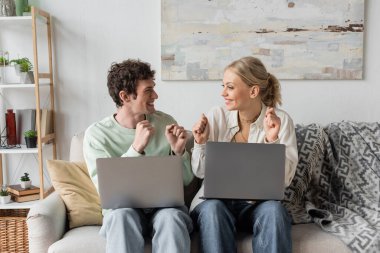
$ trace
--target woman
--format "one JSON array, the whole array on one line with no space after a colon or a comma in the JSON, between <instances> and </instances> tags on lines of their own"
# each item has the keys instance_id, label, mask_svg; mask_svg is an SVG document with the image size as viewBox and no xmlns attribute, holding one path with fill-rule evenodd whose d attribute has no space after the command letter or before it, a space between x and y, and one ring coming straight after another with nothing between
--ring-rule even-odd
<instances>
[{"instance_id":1,"label":"woman","mask_svg":"<svg viewBox=\"0 0 380 253\"><path fill-rule=\"evenodd\" d=\"M280 143L286 145L285 185L288 186L293 178L298 160L295 130L292 120L287 113L275 107L281 103L280 86L276 77L266 71L265 67L259 59L252 57L244 57L227 66L224 73L222 95L225 101L225 107L215 107L207 114L207 118L204 114L192 129L195 141L192 157L192 168L195 175L200 178L204 178L205 143L208 141L249 143ZM292 252L291 227L291 220L286 210L279 201L268 200L254 203L240 200L200 200L198 196L203 196L203 185L192 202L191 215L200 230L201 244L200 242L201 252L210 253L224 252L228 253L237 252L235 239L236 229L253 233L252 246L254 253L267 252Z\"/></svg>"}]
</instances>

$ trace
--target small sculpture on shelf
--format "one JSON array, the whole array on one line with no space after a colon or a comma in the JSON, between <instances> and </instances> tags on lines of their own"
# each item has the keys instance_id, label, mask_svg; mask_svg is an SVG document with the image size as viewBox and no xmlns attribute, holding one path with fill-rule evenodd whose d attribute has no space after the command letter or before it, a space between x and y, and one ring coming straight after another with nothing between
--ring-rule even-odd
<instances>
[{"instance_id":1,"label":"small sculpture on shelf","mask_svg":"<svg viewBox=\"0 0 380 253\"><path fill-rule=\"evenodd\" d=\"M27 148L36 148L37 144L37 132L34 130L27 130L29 131L25 131L24 134L26 144Z\"/></svg>"},{"instance_id":2,"label":"small sculpture on shelf","mask_svg":"<svg viewBox=\"0 0 380 253\"><path fill-rule=\"evenodd\" d=\"M15 16L16 14L16 8L14 0L0 0L0 16Z\"/></svg>"},{"instance_id":3,"label":"small sculpture on shelf","mask_svg":"<svg viewBox=\"0 0 380 253\"><path fill-rule=\"evenodd\" d=\"M0 204L6 204L10 202L11 196L8 191L6 186L2 186L1 190L0 191Z\"/></svg>"},{"instance_id":4,"label":"small sculpture on shelf","mask_svg":"<svg viewBox=\"0 0 380 253\"><path fill-rule=\"evenodd\" d=\"M29 177L29 173L24 173L23 177L22 175L20 179L21 181L21 187L25 189L29 189L31 186L31 181Z\"/></svg>"}]
</instances>

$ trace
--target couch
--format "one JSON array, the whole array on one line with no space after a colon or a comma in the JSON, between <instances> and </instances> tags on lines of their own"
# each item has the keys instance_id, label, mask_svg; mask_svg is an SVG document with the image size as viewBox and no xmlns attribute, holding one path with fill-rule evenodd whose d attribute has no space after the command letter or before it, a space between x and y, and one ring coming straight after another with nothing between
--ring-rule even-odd
<instances>
[{"instance_id":1,"label":"couch","mask_svg":"<svg viewBox=\"0 0 380 253\"><path fill-rule=\"evenodd\" d=\"M305 126L297 125L296 129L299 157L299 162L294 180L285 193L284 204L288 209L293 218L292 234L293 252L298 253L305 252L310 253L331 252L335 253L362 252L374 252L378 250L379 243L373 242L379 238L372 234L370 246L366 248L358 242L359 247L354 244L367 236L360 237L360 233L352 233L352 228L359 230L359 228L351 227L348 222L344 223L344 215L338 215L345 212L346 205L336 209L338 203L344 203L335 196L335 202L340 202L331 206L332 192L338 188L335 184L330 186L326 193L324 189L326 182L318 179L327 177L323 176L327 168L331 168L327 174L332 178L339 162L335 160L340 149L330 144L334 138L338 140L343 139L347 141L346 136L341 136L334 131L334 127L343 132L340 128L342 123L332 124L324 128L315 124ZM65 204L57 192L52 192L48 197L31 208L27 218L29 232L29 247L31 253L44 252L55 253L66 252L105 252L105 239L97 234L101 226L83 226L68 230L68 224ZM70 161L76 161L83 160L82 144L83 134L79 134L72 138L70 150ZM238 234L236 239L238 243L238 252L252 252L251 245L251 234ZM190 186L185 188L185 196L188 205L200 185L199 180L195 179ZM369 226L363 223L361 229L376 227L375 232L379 233L379 221L369 219ZM198 252L198 235L196 231L192 235L192 252ZM376 128L374 143L378 145L380 136L379 123ZM146 242L145 252L151 252L151 245L149 237ZM359 213L358 217L366 219L368 215ZM188 144L187 149L191 150L192 140ZM352 148L352 152L361 152L360 147L356 150ZM350 171L350 167L346 167L346 173ZM354 125L359 128L364 125ZM336 182L331 178L330 183ZM335 175L338 179L340 175ZM377 213L380 217L378 208Z\"/></svg>"}]
</instances>

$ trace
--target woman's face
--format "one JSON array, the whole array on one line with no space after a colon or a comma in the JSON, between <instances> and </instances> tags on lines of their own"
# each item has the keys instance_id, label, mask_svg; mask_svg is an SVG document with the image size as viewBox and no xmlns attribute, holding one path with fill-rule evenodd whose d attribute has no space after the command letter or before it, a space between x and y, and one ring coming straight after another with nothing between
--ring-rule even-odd
<instances>
[{"instance_id":1,"label":"woman's face","mask_svg":"<svg viewBox=\"0 0 380 253\"><path fill-rule=\"evenodd\" d=\"M221 95L224 98L226 107L229 110L243 110L249 108L251 100L250 92L252 88L242 81L242 79L230 69L227 69L224 73L223 79L223 83L222 87L223 89Z\"/></svg>"}]
</instances>

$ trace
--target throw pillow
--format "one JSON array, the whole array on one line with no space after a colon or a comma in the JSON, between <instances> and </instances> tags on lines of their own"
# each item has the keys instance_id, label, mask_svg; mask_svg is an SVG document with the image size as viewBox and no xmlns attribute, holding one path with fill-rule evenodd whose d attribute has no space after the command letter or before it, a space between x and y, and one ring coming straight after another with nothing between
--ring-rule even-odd
<instances>
[{"instance_id":1,"label":"throw pillow","mask_svg":"<svg viewBox=\"0 0 380 253\"><path fill-rule=\"evenodd\" d=\"M294 223L306 223L311 221L311 217L307 217L305 210L305 196L309 188L310 183L313 170L319 166L320 166L323 161L323 152L324 148L323 141L325 137L325 134L322 127L316 124L304 125L296 125L295 129L297 141L298 155L298 163L294 177L290 185L286 188L285 193L284 203L292 217Z\"/></svg>"},{"instance_id":2,"label":"throw pillow","mask_svg":"<svg viewBox=\"0 0 380 253\"><path fill-rule=\"evenodd\" d=\"M88 225L102 225L102 209L101 209L99 196L93 183L90 178L85 162L71 162L59 160L48 160L47 165L48 171L54 188L59 193L65 204L68 211L69 227L72 228Z\"/></svg>"}]
</instances>

